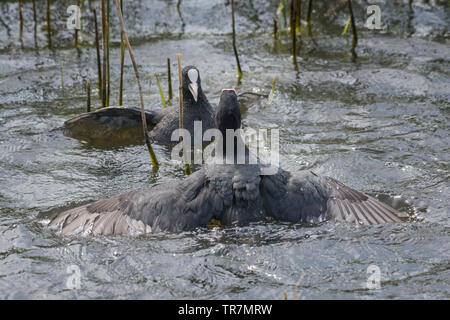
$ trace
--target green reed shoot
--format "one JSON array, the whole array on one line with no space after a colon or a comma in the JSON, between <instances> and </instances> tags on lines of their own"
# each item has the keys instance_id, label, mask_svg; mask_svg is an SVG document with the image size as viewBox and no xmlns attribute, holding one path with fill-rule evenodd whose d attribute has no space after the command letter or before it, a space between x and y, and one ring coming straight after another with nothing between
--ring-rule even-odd
<instances>
[{"instance_id":1,"label":"green reed shoot","mask_svg":"<svg viewBox=\"0 0 450 320\"><path fill-rule=\"evenodd\" d=\"M163 108L166 108L167 106L165 98L163 91L158 75L155 73L150 77L149 86L149 95L151 91L152 82L153 78L156 78L158 88Z\"/></svg>"},{"instance_id":2,"label":"green reed shoot","mask_svg":"<svg viewBox=\"0 0 450 320\"><path fill-rule=\"evenodd\" d=\"M163 91L160 81L158 76L156 74L156 79L159 90L161 101L164 109L165 108L167 107Z\"/></svg>"},{"instance_id":3,"label":"green reed shoot","mask_svg":"<svg viewBox=\"0 0 450 320\"><path fill-rule=\"evenodd\" d=\"M346 35L347 31L351 21L351 18L349 17L345 25L343 30L342 35Z\"/></svg>"}]
</instances>

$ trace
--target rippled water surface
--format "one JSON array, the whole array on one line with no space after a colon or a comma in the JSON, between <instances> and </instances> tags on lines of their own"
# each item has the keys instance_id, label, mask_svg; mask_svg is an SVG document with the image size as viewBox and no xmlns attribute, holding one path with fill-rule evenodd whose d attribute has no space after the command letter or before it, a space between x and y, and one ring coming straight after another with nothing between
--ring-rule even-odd
<instances>
[{"instance_id":1,"label":"rippled water surface","mask_svg":"<svg viewBox=\"0 0 450 320\"><path fill-rule=\"evenodd\" d=\"M32 1L22 1L25 20L23 36L20 41L17 1L1 1L0 9L0 298L170 298L213 298L274 299L292 298L296 281L304 274L297 293L301 299L332 298L450 298L449 149L450 56L449 35L450 10L448 4L399 1L377 1L382 11L383 30L369 30L364 27L367 2L353 1L359 35L356 62L349 56L350 36L341 34L349 13L345 10L332 19L324 17L334 2L317 0L312 14L314 39L304 35L299 45L298 70L293 69L289 38L284 33L279 42L274 42L271 32L278 1L236 1L237 40L244 76L236 90L268 93L276 76L276 94L269 104L265 98L242 103L244 126L256 128L280 128L282 166L290 170L311 169L317 173L331 176L357 189L380 198L412 216L411 221L399 224L365 227L329 222L314 227L267 222L236 228L212 228L177 234L161 233L138 237L60 238L47 229L43 223L50 213L93 200L107 197L159 181L182 178L182 165L169 161L170 153L164 146L154 146L163 166L157 173L152 173L146 149L143 145L124 146L96 145L64 136L59 129L66 120L85 111L84 78L88 76L96 89L96 60L92 16L87 9L83 18L83 43L78 50L73 47L73 32L66 29L66 9L74 1L51 1L51 49L48 44L45 16L46 1L36 1L37 24L34 32ZM146 109L161 106L155 85L149 96L148 79L153 72L161 73L163 88L167 93L166 58L176 59L176 53L181 52L183 64L194 64L200 69L203 89L210 100L217 103L221 88L236 86L236 70L232 47L230 6L223 0L182 1L180 18L175 1L147 1L125 3L125 19L144 84ZM119 68L119 37L116 18L112 15L111 50L112 105L117 103ZM131 65L126 61L124 102L128 105L138 105L137 87ZM81 290L67 290L68 268L73 265L80 268ZM380 289L367 289L368 267L377 266L381 273ZM99 107L98 92L93 91L93 105ZM99 6L99 1L85 1L94 5Z\"/></svg>"}]
</instances>

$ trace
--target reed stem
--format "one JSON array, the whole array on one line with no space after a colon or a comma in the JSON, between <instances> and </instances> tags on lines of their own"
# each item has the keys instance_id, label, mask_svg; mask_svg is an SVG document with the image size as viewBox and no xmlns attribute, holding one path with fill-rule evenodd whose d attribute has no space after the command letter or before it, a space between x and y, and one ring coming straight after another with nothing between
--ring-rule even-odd
<instances>
[{"instance_id":1,"label":"reed stem","mask_svg":"<svg viewBox=\"0 0 450 320\"><path fill-rule=\"evenodd\" d=\"M86 82L87 99L87 112L91 112L91 83L89 79L87 79Z\"/></svg>"},{"instance_id":2,"label":"reed stem","mask_svg":"<svg viewBox=\"0 0 450 320\"><path fill-rule=\"evenodd\" d=\"M181 1L183 0L178 0L177 3L177 7L176 5L178 13L181 18L181 7L180 9L181 5Z\"/></svg>"},{"instance_id":3,"label":"reed stem","mask_svg":"<svg viewBox=\"0 0 450 320\"><path fill-rule=\"evenodd\" d=\"M106 101L107 97L106 90L106 79L107 75L106 73L107 67L106 46L106 12L105 1L107 0L102 0L101 2L101 6L102 28L102 47L103 59L102 80L102 90L101 88L102 94L102 108L106 107Z\"/></svg>"},{"instance_id":4,"label":"reed stem","mask_svg":"<svg viewBox=\"0 0 450 320\"><path fill-rule=\"evenodd\" d=\"M273 94L275 93L276 85L276 77L274 76L272 80L272 86L271 93Z\"/></svg>"},{"instance_id":5,"label":"reed stem","mask_svg":"<svg viewBox=\"0 0 450 320\"><path fill-rule=\"evenodd\" d=\"M98 79L98 83L99 96L103 101L102 96L102 79L101 62L100 53L99 40L99 36L97 18L96 9L94 6L92 9L94 17L95 33L95 39L96 47L97 59Z\"/></svg>"},{"instance_id":6,"label":"reed stem","mask_svg":"<svg viewBox=\"0 0 450 320\"><path fill-rule=\"evenodd\" d=\"M83 26L82 19L85 8L85 0L81 0L80 11L80 28L81 42L83 42Z\"/></svg>"},{"instance_id":7,"label":"reed stem","mask_svg":"<svg viewBox=\"0 0 450 320\"><path fill-rule=\"evenodd\" d=\"M352 45L351 52L353 57L356 58L356 54L355 49L357 45L358 40L356 27L352 7L352 0L348 0L348 4L350 15L352 30L353 37L352 40Z\"/></svg>"},{"instance_id":8,"label":"reed stem","mask_svg":"<svg viewBox=\"0 0 450 320\"><path fill-rule=\"evenodd\" d=\"M173 97L172 85L171 76L171 71L170 58L167 58L168 76L168 93L169 99L170 101Z\"/></svg>"},{"instance_id":9,"label":"reed stem","mask_svg":"<svg viewBox=\"0 0 450 320\"><path fill-rule=\"evenodd\" d=\"M118 105L121 106L123 105L123 79L124 67L125 49L123 37L123 32L121 32L121 43L120 48L121 46L120 66L120 77L119 90L119 94ZM123 12L123 2L124 1L120 0L120 4L121 12Z\"/></svg>"},{"instance_id":10,"label":"reed stem","mask_svg":"<svg viewBox=\"0 0 450 320\"><path fill-rule=\"evenodd\" d=\"M46 14L47 26L48 45L49 47L50 49L52 46L51 35L50 16L50 0L47 0Z\"/></svg>"},{"instance_id":11,"label":"reed stem","mask_svg":"<svg viewBox=\"0 0 450 320\"><path fill-rule=\"evenodd\" d=\"M239 59L238 52L236 46L236 41L235 24L234 5L234 0L231 0L232 21L232 40L233 48L236 60L237 66L238 84L242 76L242 72Z\"/></svg>"},{"instance_id":12,"label":"reed stem","mask_svg":"<svg viewBox=\"0 0 450 320\"><path fill-rule=\"evenodd\" d=\"M23 30L24 21L22 7L22 0L19 0L18 5L19 18L20 24L20 40L22 40Z\"/></svg>"},{"instance_id":13,"label":"reed stem","mask_svg":"<svg viewBox=\"0 0 450 320\"><path fill-rule=\"evenodd\" d=\"M106 32L106 45L107 75L107 88L106 103L107 108L110 104L110 53L110 34L109 30L110 20L110 0L107 0L106 4L107 6L107 11Z\"/></svg>"},{"instance_id":14,"label":"reed stem","mask_svg":"<svg viewBox=\"0 0 450 320\"><path fill-rule=\"evenodd\" d=\"M184 144L186 143L185 138L183 134L183 100L182 79L181 58L181 56L179 52L177 55L178 68L179 88L179 123L180 135L180 139L182 138ZM185 173L186 175L190 175L191 171L189 165L186 160L186 154L184 146L183 148L183 154Z\"/></svg>"},{"instance_id":15,"label":"reed stem","mask_svg":"<svg viewBox=\"0 0 450 320\"><path fill-rule=\"evenodd\" d=\"M74 35L74 46L77 47L78 47L78 30L75 26ZM80 0L77 0L77 6L80 7ZM76 19L78 18L77 16Z\"/></svg>"},{"instance_id":16,"label":"reed stem","mask_svg":"<svg viewBox=\"0 0 450 320\"><path fill-rule=\"evenodd\" d=\"M311 36L311 20L312 8L312 4L313 0L309 0L308 6L307 15L306 19L307 27L308 36Z\"/></svg>"},{"instance_id":17,"label":"reed stem","mask_svg":"<svg viewBox=\"0 0 450 320\"><path fill-rule=\"evenodd\" d=\"M278 40L278 22L277 18L274 18L273 21L273 32L274 40Z\"/></svg>"},{"instance_id":18,"label":"reed stem","mask_svg":"<svg viewBox=\"0 0 450 320\"><path fill-rule=\"evenodd\" d=\"M37 46L37 20L36 5L35 0L32 1L33 8L33 12L34 28L34 38L36 46Z\"/></svg>"},{"instance_id":19,"label":"reed stem","mask_svg":"<svg viewBox=\"0 0 450 320\"><path fill-rule=\"evenodd\" d=\"M292 48L293 62L296 70L298 66L297 61L297 55L296 34L296 20L297 16L296 12L297 6L297 0L291 0L290 24L291 34Z\"/></svg>"},{"instance_id":20,"label":"reed stem","mask_svg":"<svg viewBox=\"0 0 450 320\"><path fill-rule=\"evenodd\" d=\"M299 278L294 287L294 288L293 300L299 300L298 293L297 295L298 289L303 279L306 274L306 272L304 272Z\"/></svg>"},{"instance_id":21,"label":"reed stem","mask_svg":"<svg viewBox=\"0 0 450 320\"><path fill-rule=\"evenodd\" d=\"M302 2L301 0L297 0L296 20L296 32L299 33L301 32L301 8Z\"/></svg>"},{"instance_id":22,"label":"reed stem","mask_svg":"<svg viewBox=\"0 0 450 320\"><path fill-rule=\"evenodd\" d=\"M122 13L120 7L119 0L115 0L115 4L120 25L121 31L123 33L124 41L128 49L130 57L135 73L138 86L140 100L141 114L143 129L144 136L145 140L149 153L153 167L157 169L159 165L155 154L150 142L148 132L146 119L144 105L142 88L136 62L133 54L131 46L128 39L123 20Z\"/></svg>"},{"instance_id":23,"label":"reed stem","mask_svg":"<svg viewBox=\"0 0 450 320\"><path fill-rule=\"evenodd\" d=\"M63 70L63 63L61 57L60 59L60 72L61 86L62 92L64 96L64 85Z\"/></svg>"}]
</instances>

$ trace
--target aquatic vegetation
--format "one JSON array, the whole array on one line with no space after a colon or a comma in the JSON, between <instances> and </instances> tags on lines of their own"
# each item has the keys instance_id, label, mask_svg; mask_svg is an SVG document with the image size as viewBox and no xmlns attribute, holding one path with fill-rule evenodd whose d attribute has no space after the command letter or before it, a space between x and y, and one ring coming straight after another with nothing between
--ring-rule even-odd
<instances>
[{"instance_id":1,"label":"aquatic vegetation","mask_svg":"<svg viewBox=\"0 0 450 320\"><path fill-rule=\"evenodd\" d=\"M139 72L137 66L129 40L126 32L120 7L119 0L115 0L115 3L120 26L124 39L126 45L128 49L129 55L135 72L136 80L137 81L139 94L141 111L143 132L145 140L152 164L153 168L156 169L158 168L159 164L154 151L151 145L149 138L146 118L145 115L145 110L144 105L142 88L140 80ZM105 75L105 73L102 74Z\"/></svg>"}]
</instances>

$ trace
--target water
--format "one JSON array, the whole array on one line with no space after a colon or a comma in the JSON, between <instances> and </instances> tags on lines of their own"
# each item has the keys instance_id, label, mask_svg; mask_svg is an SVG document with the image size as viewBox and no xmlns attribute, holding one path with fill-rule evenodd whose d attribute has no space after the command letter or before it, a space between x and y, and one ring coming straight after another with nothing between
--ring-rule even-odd
<instances>
[{"instance_id":1,"label":"water","mask_svg":"<svg viewBox=\"0 0 450 320\"><path fill-rule=\"evenodd\" d=\"M88 75L96 89L96 53L92 45L74 49L72 32L65 29L67 1L52 2L52 49L48 48L44 1L37 1L37 34L34 38L32 2L24 0L25 27L22 41L18 39L17 1L1 2L0 56L0 298L108 298L119 299L204 298L283 299L284 291L291 300L298 279L305 274L297 292L300 299L334 298L450 298L449 149L450 52L449 41L449 6L423 4L415 0L412 7L400 1L381 1L383 31L371 31L364 28L365 1L353 1L359 32L358 58L354 63L348 54L351 39L340 34L349 15L344 11L331 21L322 16L332 5L317 0L313 14L313 32L316 45L306 35L300 48L298 72L294 69L289 51L290 42L285 35L276 46L270 33L278 1L260 1L237 2L238 47L245 78L236 90L268 93L275 75L277 92L269 105L264 98L242 104L244 126L256 128L280 128L282 166L290 170L311 169L317 173L331 176L357 189L380 198L414 217L406 223L367 227L329 222L314 227L268 222L237 228L216 228L176 234L164 233L138 237L56 237L43 223L50 213L93 200L108 197L158 181L183 178L182 165L169 161L169 152L164 146L154 146L162 165L158 173L152 173L146 149L143 145L124 146L94 145L67 137L57 130L64 121L85 111L84 77ZM148 92L148 78L155 72L162 73L161 81L166 91L166 57L176 61L176 53L181 52L183 64L193 64L200 68L204 92L216 104L222 88L236 86L235 59L232 52L230 7L222 1L182 1L180 21L175 1L148 1L125 4L125 19L144 84L146 108L160 107L156 85ZM119 66L118 30L115 21L112 27L111 53L112 103L117 103ZM138 105L137 87L131 65L126 61L124 101L129 105ZM367 289L369 266L378 266L381 276L380 289ZM66 270L72 266L79 267L81 288L70 290L66 285L71 276ZM88 39L93 37L92 17L85 16L83 27ZM93 105L98 108L100 102L93 91ZM64 91L61 87L61 64L64 78Z\"/></svg>"}]
</instances>

